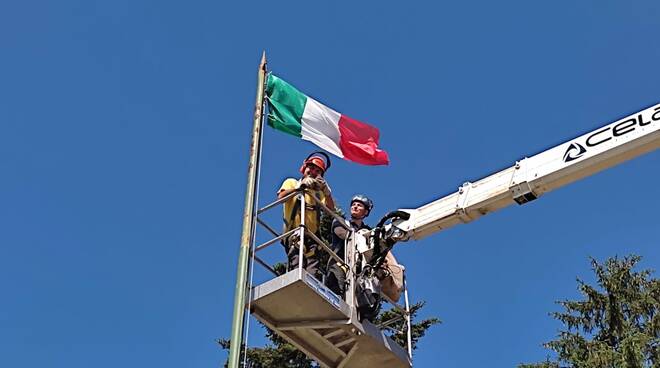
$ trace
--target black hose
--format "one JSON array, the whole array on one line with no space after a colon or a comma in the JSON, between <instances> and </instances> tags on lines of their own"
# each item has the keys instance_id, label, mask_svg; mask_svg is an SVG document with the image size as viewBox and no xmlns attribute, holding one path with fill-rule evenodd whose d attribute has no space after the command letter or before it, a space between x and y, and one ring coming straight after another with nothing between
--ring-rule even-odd
<instances>
[{"instance_id":1,"label":"black hose","mask_svg":"<svg viewBox=\"0 0 660 368\"><path fill-rule=\"evenodd\" d=\"M387 213L384 217L383 216L375 227L378 228L382 227L385 223L387 220L398 218L398 219L407 220L410 218L410 214L407 212L400 210L398 210Z\"/></svg>"}]
</instances>

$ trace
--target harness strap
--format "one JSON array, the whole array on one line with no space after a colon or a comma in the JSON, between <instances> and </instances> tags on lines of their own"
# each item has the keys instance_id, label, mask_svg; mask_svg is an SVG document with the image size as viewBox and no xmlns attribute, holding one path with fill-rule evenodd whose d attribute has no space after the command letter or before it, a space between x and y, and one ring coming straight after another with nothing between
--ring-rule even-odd
<instances>
[{"instance_id":1,"label":"harness strap","mask_svg":"<svg viewBox=\"0 0 660 368\"><path fill-rule=\"evenodd\" d=\"M295 220L296 214L300 211L301 203L299 196L295 196L294 203L288 217L283 219L285 226L285 231L290 231ZM316 217L316 221L317 227L320 227L321 223L321 206L314 200L314 205L309 207L315 212ZM316 252L316 246L312 246L310 250L303 254L305 257L309 257L313 256ZM287 239L283 239L282 242L286 246L288 246ZM306 250L307 247L303 244L303 250ZM317 190L316 193L320 193ZM317 234L319 229L317 228Z\"/></svg>"},{"instance_id":2,"label":"harness strap","mask_svg":"<svg viewBox=\"0 0 660 368\"><path fill-rule=\"evenodd\" d=\"M292 225L295 219L296 212L297 213L300 209L300 200L297 195L294 200L294 204L292 208L291 212L288 217L288 221L287 218L283 219L286 226L286 231L291 230Z\"/></svg>"}]
</instances>

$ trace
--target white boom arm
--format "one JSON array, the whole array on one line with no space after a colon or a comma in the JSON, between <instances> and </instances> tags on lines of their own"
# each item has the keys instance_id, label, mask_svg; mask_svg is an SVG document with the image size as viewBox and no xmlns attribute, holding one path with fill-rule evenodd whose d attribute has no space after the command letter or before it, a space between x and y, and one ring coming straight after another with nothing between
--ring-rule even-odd
<instances>
[{"instance_id":1,"label":"white boom arm","mask_svg":"<svg viewBox=\"0 0 660 368\"><path fill-rule=\"evenodd\" d=\"M660 103L567 142L528 158L524 158L511 167L491 175L473 183L465 182L458 191L416 209L400 209L411 216L408 220L394 220L393 225L402 231L398 236L400 240L419 239L461 223L467 223L487 214L508 206L514 203L522 204L535 199L543 194L648 152L660 148Z\"/></svg>"}]
</instances>

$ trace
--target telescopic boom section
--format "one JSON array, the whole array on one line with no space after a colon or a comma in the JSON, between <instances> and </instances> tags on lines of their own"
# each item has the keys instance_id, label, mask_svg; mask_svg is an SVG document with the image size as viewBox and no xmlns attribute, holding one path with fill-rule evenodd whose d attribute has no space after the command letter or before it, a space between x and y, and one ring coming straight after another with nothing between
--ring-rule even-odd
<instances>
[{"instance_id":1,"label":"telescopic boom section","mask_svg":"<svg viewBox=\"0 0 660 368\"><path fill-rule=\"evenodd\" d=\"M628 160L660 148L660 104L655 105L528 158L524 158L511 167L491 175L473 183L467 181L456 192L416 209L402 209L411 215L408 220L397 220L392 224L404 232L402 240L419 239L461 223L467 223L487 214L508 206L514 203L523 204L537 198L541 195Z\"/></svg>"}]
</instances>

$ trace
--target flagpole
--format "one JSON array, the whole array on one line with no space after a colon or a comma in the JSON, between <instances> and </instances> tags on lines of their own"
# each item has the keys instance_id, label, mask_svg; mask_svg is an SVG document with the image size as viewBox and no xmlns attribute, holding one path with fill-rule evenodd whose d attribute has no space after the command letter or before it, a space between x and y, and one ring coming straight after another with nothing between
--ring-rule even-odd
<instances>
[{"instance_id":1,"label":"flagpole","mask_svg":"<svg viewBox=\"0 0 660 368\"><path fill-rule=\"evenodd\" d=\"M242 344L244 321L245 307L250 248L253 231L254 223L256 185L259 173L258 160L261 147L261 136L264 99L264 90L266 74L266 55L264 50L258 71L257 92L255 106L248 172L246 193L241 240L238 262L234 301L231 338L231 342L228 363L228 368L239 368L240 349Z\"/></svg>"}]
</instances>

